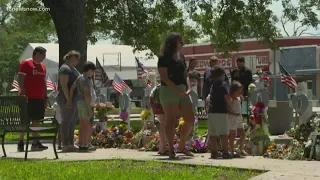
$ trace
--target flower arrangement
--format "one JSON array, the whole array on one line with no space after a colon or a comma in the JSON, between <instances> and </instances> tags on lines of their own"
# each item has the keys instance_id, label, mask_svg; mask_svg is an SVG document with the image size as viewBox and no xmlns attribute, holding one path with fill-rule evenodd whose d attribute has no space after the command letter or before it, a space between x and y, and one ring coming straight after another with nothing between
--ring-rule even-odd
<instances>
[{"instance_id":1,"label":"flower arrangement","mask_svg":"<svg viewBox=\"0 0 320 180\"><path fill-rule=\"evenodd\" d=\"M145 151L158 151L159 149L159 143L160 141L159 136L153 136L151 141L147 144L146 144L144 148L145 148Z\"/></svg>"},{"instance_id":2,"label":"flower arrangement","mask_svg":"<svg viewBox=\"0 0 320 180\"><path fill-rule=\"evenodd\" d=\"M133 134L129 131L127 131L127 125L124 123L122 123L118 126L112 125L111 127L107 129L93 135L92 141L92 145L99 147L106 148L114 148L121 147L122 144L126 143L130 143L130 141L133 136Z\"/></svg>"},{"instance_id":3,"label":"flower arrangement","mask_svg":"<svg viewBox=\"0 0 320 180\"><path fill-rule=\"evenodd\" d=\"M183 117L182 117L178 119L178 126L176 128L176 134L179 138L180 135L180 132L184 123L184 121Z\"/></svg>"},{"instance_id":4,"label":"flower arrangement","mask_svg":"<svg viewBox=\"0 0 320 180\"><path fill-rule=\"evenodd\" d=\"M250 94L253 93L256 87L256 85L252 83L248 86L248 91Z\"/></svg>"},{"instance_id":5,"label":"flower arrangement","mask_svg":"<svg viewBox=\"0 0 320 180\"><path fill-rule=\"evenodd\" d=\"M191 146L191 151L195 153L206 153L208 150L207 146L205 142L202 142L198 139L196 139Z\"/></svg>"},{"instance_id":6,"label":"flower arrangement","mask_svg":"<svg viewBox=\"0 0 320 180\"><path fill-rule=\"evenodd\" d=\"M107 122L108 120L108 113L114 109L114 106L108 106L104 103L98 103L96 104L95 105L95 116L98 120L99 118L99 122Z\"/></svg>"},{"instance_id":7,"label":"flower arrangement","mask_svg":"<svg viewBox=\"0 0 320 180\"><path fill-rule=\"evenodd\" d=\"M145 109L141 112L140 116L141 120L148 120L149 116L151 116L151 113L149 109Z\"/></svg>"},{"instance_id":8,"label":"flower arrangement","mask_svg":"<svg viewBox=\"0 0 320 180\"><path fill-rule=\"evenodd\" d=\"M258 102L253 106L251 108L251 114L249 118L250 120L250 126L247 134L249 138L249 144L251 144L252 148L257 150L251 150L254 154L258 154L262 155L265 147L269 144L270 140L268 135L269 135L267 118L265 114L265 106L262 102Z\"/></svg>"},{"instance_id":9,"label":"flower arrangement","mask_svg":"<svg viewBox=\"0 0 320 180\"><path fill-rule=\"evenodd\" d=\"M292 127L290 130L285 132L286 135L293 138L302 143L307 142L309 137L311 133L311 132L316 131L314 130L320 131L320 118L317 117L317 115L314 115L310 117L306 124L302 124L299 126Z\"/></svg>"},{"instance_id":10,"label":"flower arrangement","mask_svg":"<svg viewBox=\"0 0 320 180\"><path fill-rule=\"evenodd\" d=\"M296 140L292 140L294 141L290 144L288 145L285 144L281 145L271 144L268 148L265 154L264 153L264 157L267 157L275 159L297 160L303 160L304 158L304 144L302 144Z\"/></svg>"},{"instance_id":11,"label":"flower arrangement","mask_svg":"<svg viewBox=\"0 0 320 180\"><path fill-rule=\"evenodd\" d=\"M312 141L311 136L310 136L312 132L317 131L319 132L320 123L320 119L318 115L314 115L309 118L308 122L299 126L292 127L289 131L286 131L285 136L288 136L293 138L292 142L290 144L286 145L279 145L271 144L264 155L264 157L272 158L276 159L297 160L303 160L307 158L309 158L312 147ZM316 159L316 156L317 152L315 152L312 158ZM316 140L316 146L320 143L319 139Z\"/></svg>"},{"instance_id":12,"label":"flower arrangement","mask_svg":"<svg viewBox=\"0 0 320 180\"><path fill-rule=\"evenodd\" d=\"M75 130L74 133L74 139L77 140L79 136L79 134L78 130Z\"/></svg>"},{"instance_id":13,"label":"flower arrangement","mask_svg":"<svg viewBox=\"0 0 320 180\"><path fill-rule=\"evenodd\" d=\"M124 121L128 119L129 115L127 111L128 110L121 110L120 114L119 115L120 119L122 119Z\"/></svg>"}]
</instances>

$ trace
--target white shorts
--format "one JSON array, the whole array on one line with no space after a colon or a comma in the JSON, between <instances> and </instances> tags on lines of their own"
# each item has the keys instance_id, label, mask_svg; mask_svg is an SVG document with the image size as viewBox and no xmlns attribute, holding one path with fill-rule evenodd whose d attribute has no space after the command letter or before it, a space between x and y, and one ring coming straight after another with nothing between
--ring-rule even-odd
<instances>
[{"instance_id":1,"label":"white shorts","mask_svg":"<svg viewBox=\"0 0 320 180\"><path fill-rule=\"evenodd\" d=\"M229 130L232 130L243 129L243 120L241 114L240 116L236 116L232 115L229 114L228 116Z\"/></svg>"}]
</instances>

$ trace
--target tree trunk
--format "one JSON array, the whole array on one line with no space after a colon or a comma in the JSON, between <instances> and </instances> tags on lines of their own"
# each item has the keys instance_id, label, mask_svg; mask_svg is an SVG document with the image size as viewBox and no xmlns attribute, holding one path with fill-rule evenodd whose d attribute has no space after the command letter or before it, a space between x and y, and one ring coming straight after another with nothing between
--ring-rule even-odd
<instances>
[{"instance_id":1,"label":"tree trunk","mask_svg":"<svg viewBox=\"0 0 320 180\"><path fill-rule=\"evenodd\" d=\"M58 38L59 46L59 68L64 63L63 56L71 50L75 50L81 53L81 57L80 62L77 68L82 73L84 62L88 61L87 60L87 47L86 28L84 16L85 14L85 6L86 0L41 0L47 8L50 8L50 14L55 26Z\"/></svg>"}]
</instances>

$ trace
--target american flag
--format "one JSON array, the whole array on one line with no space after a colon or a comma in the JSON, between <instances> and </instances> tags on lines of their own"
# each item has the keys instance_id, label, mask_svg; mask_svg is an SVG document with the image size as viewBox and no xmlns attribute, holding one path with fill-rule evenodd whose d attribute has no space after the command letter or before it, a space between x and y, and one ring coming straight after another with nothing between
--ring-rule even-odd
<instances>
[{"instance_id":1,"label":"american flag","mask_svg":"<svg viewBox=\"0 0 320 180\"><path fill-rule=\"evenodd\" d=\"M280 72L281 76L281 83L295 90L296 86L297 88L297 83L294 79L286 70L280 63L281 62L277 62L279 63Z\"/></svg>"},{"instance_id":2,"label":"american flag","mask_svg":"<svg viewBox=\"0 0 320 180\"><path fill-rule=\"evenodd\" d=\"M143 64L141 63L137 57L135 57L135 58L137 65L137 77L138 79L142 79L142 75L147 72L148 72L147 68L146 70Z\"/></svg>"},{"instance_id":3,"label":"american flag","mask_svg":"<svg viewBox=\"0 0 320 180\"><path fill-rule=\"evenodd\" d=\"M13 88L19 90L20 90L18 82L15 77L12 84L12 86Z\"/></svg>"},{"instance_id":4,"label":"american flag","mask_svg":"<svg viewBox=\"0 0 320 180\"><path fill-rule=\"evenodd\" d=\"M54 83L49 75L47 77L46 85L47 83L47 88L51 88L53 91L57 92L58 90L57 91L57 86L55 82Z\"/></svg>"},{"instance_id":5,"label":"american flag","mask_svg":"<svg viewBox=\"0 0 320 180\"><path fill-rule=\"evenodd\" d=\"M132 89L118 76L115 72L115 74L112 85L113 85L114 88L117 92L122 93L122 89L124 88L128 88L129 89L129 93L133 92L132 91Z\"/></svg>"},{"instance_id":6,"label":"american flag","mask_svg":"<svg viewBox=\"0 0 320 180\"><path fill-rule=\"evenodd\" d=\"M147 87L151 87L152 84L150 80L148 80L146 84Z\"/></svg>"},{"instance_id":7,"label":"american flag","mask_svg":"<svg viewBox=\"0 0 320 180\"><path fill-rule=\"evenodd\" d=\"M94 79L102 82L103 86L106 87L108 86L109 79L104 69L101 65L98 59L96 57L96 68L95 77Z\"/></svg>"}]
</instances>

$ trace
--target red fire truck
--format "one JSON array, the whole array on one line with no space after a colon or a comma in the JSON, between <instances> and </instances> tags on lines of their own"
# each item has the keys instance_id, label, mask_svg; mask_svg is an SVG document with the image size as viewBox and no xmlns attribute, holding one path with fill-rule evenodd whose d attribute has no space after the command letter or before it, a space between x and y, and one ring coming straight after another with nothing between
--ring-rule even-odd
<instances>
[{"instance_id":1,"label":"red fire truck","mask_svg":"<svg viewBox=\"0 0 320 180\"><path fill-rule=\"evenodd\" d=\"M215 53L214 47L210 44L195 44L185 45L182 50L182 52L185 56L187 60L187 64L190 58L193 57L197 59L197 65L196 69L202 74L209 66L209 61L210 57L215 56L219 57L219 63L225 68L227 72L231 69L236 67L236 61L237 57L242 56L246 58L251 58L256 59L255 67L257 71L258 70L269 71L269 64L270 49L267 45L260 42L255 39L246 39L242 40L238 40L241 44L239 50L237 51L230 52L230 56L226 58L222 58L221 53ZM300 37L291 37L281 38L277 39L278 47L302 46L307 45L320 45L320 37L315 36L313 37L302 36Z\"/></svg>"}]
</instances>

